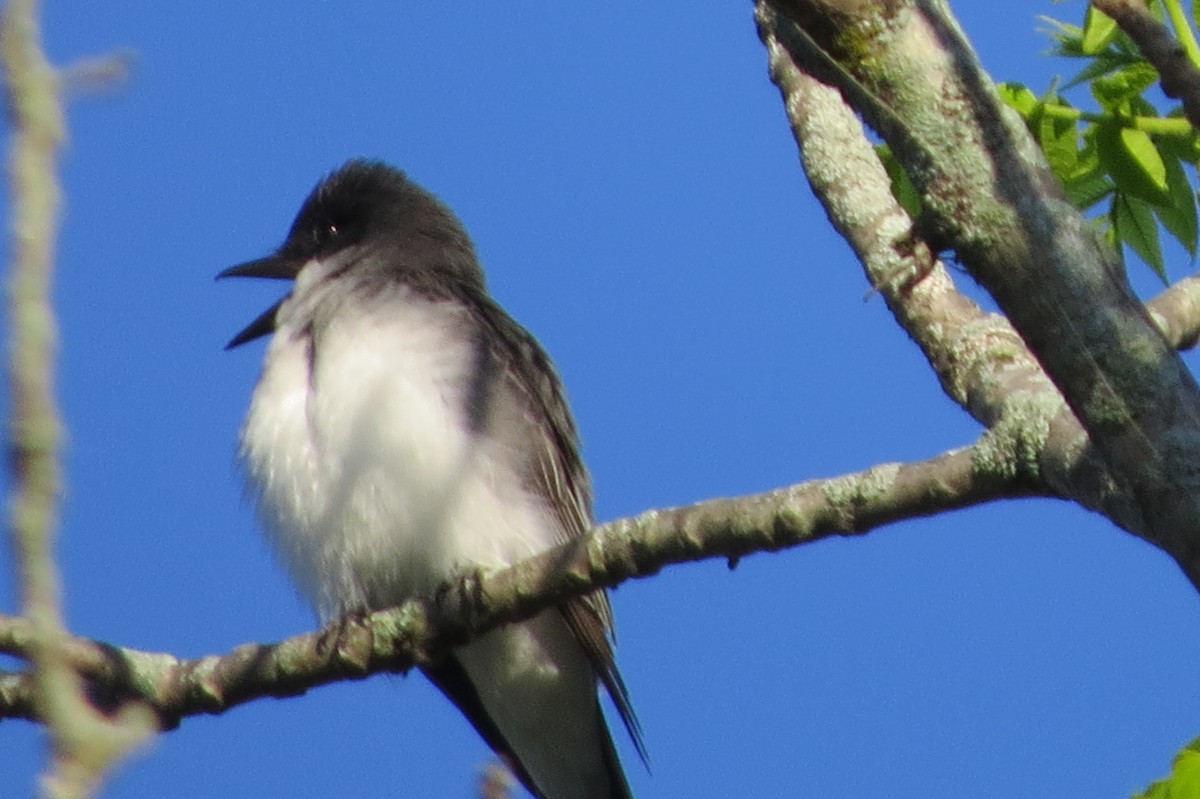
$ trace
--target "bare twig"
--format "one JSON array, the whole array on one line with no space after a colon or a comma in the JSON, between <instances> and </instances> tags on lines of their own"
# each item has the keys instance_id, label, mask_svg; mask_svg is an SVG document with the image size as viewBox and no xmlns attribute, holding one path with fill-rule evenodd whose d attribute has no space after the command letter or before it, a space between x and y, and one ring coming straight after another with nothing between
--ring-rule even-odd
<instances>
[{"instance_id":1,"label":"bare twig","mask_svg":"<svg viewBox=\"0 0 1200 799\"><path fill-rule=\"evenodd\" d=\"M121 88L128 82L133 71L135 52L130 49L123 49L105 55L81 59L68 64L59 70L59 82L61 93L65 96L76 94L95 94L114 91Z\"/></svg>"}]
</instances>

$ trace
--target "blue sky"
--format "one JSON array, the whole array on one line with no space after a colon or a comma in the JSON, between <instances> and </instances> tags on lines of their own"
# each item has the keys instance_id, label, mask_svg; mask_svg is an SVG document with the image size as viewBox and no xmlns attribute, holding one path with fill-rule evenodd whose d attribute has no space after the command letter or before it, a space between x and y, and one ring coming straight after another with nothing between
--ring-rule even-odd
<instances>
[{"instance_id":1,"label":"blue sky","mask_svg":"<svg viewBox=\"0 0 1200 799\"><path fill-rule=\"evenodd\" d=\"M566 379L594 478L600 520L931 455L974 440L978 427L950 402L879 300L866 301L859 268L810 195L751 21L751 3L643 4L312 3L47 5L46 46L59 64L126 46L136 52L136 76L121 92L72 99L57 296L61 319L61 399L70 430L61 550L71 628L122 645L194 657L309 630L312 620L261 542L234 463L235 435L262 357L261 343L225 354L223 343L279 295L280 284L212 281L217 270L274 248L315 180L352 156L392 161L453 206L472 234L497 299L544 342ZM773 555L677 567L615 591L620 662L646 733L654 775L643 770L627 741L618 741L637 796L1127 796L1166 772L1174 751L1200 732L1200 602L1171 560L1099 518L1064 503L1024 501L989 506ZM219 718L191 718L118 773L104 795L124 799L235 795L468 797L487 751L465 720L416 674L322 688L300 699L254 703ZM1074 66L1046 59L1037 14L1081 19L1082 2L955 3L963 25L993 76L1042 87ZM29 784L40 763L41 735L27 723L0 722L0 786ZM0 572L0 608L13 610L11 574ZM1147 269L1134 267L1139 287L1155 289ZM1193 268L1177 257L1175 277Z\"/></svg>"}]
</instances>

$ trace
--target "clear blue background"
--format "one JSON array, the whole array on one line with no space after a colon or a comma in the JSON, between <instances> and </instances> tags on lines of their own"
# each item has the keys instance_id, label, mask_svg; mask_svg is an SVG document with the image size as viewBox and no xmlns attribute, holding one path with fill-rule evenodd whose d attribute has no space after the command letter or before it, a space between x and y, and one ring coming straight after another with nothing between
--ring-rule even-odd
<instances>
[{"instance_id":1,"label":"clear blue background","mask_svg":"<svg viewBox=\"0 0 1200 799\"><path fill-rule=\"evenodd\" d=\"M137 52L135 79L119 92L71 99L57 298L61 319L61 398L70 429L61 552L73 630L126 646L196 657L311 629L311 619L261 543L234 464L235 435L261 360L261 343L225 354L223 343L279 295L280 284L212 281L217 270L275 247L313 182L351 156L374 156L398 164L455 208L473 235L496 297L543 341L562 369L584 437L602 519L933 455L976 438L978 427L942 395L930 371L878 299L866 301L859 268L810 195L746 2L572 4L333 3L49 3L44 11L47 47L58 64L125 46ZM647 734L654 775L619 741L636 794L643 797L821 796L1124 797L1167 772L1172 753L1200 732L1200 602L1169 559L1098 518L1065 503L1023 501L990 506L771 555L677 567L615 591L620 661ZM469 797L488 752L464 720L417 675L325 687L297 700L256 702L218 718L191 718L114 777L106 796ZM1082 2L955 3L964 27L995 78L1023 80L1038 90L1076 66L1045 58L1038 13L1081 19ZM0 722L0 793L24 796L41 762L42 738L32 724ZM15 607L8 573L0 577L5 611ZM1137 266L1138 284L1153 291L1153 277ZM1175 277L1193 266L1176 258Z\"/></svg>"}]
</instances>

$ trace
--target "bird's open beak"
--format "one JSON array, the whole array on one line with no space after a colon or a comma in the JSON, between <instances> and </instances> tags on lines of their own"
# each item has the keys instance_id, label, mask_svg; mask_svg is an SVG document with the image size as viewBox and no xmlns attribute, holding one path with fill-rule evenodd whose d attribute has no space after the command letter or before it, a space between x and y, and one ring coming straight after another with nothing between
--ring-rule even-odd
<instances>
[{"instance_id":1,"label":"bird's open beak","mask_svg":"<svg viewBox=\"0 0 1200 799\"><path fill-rule=\"evenodd\" d=\"M231 277L253 277L275 279L295 279L300 265L278 255L272 255L264 258L248 261L228 268L217 274L216 279Z\"/></svg>"},{"instance_id":2,"label":"bird's open beak","mask_svg":"<svg viewBox=\"0 0 1200 799\"><path fill-rule=\"evenodd\" d=\"M232 277L252 277L274 279L295 279L299 267L291 260L275 255L267 257L246 262L230 267L217 274L217 279ZM276 313L284 300L280 300L256 318L227 343L225 349L229 350L274 332Z\"/></svg>"},{"instance_id":3,"label":"bird's open beak","mask_svg":"<svg viewBox=\"0 0 1200 799\"><path fill-rule=\"evenodd\" d=\"M274 332L275 328L275 318L279 308L284 300L279 300L266 311L253 320L247 327L242 330L226 344L225 349L229 350Z\"/></svg>"}]
</instances>

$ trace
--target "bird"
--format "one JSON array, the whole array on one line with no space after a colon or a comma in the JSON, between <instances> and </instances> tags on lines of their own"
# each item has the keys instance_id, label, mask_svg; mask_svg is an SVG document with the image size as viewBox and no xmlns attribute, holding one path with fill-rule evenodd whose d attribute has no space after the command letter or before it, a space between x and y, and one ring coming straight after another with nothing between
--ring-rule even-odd
<instances>
[{"instance_id":1,"label":"bird","mask_svg":"<svg viewBox=\"0 0 1200 799\"><path fill-rule=\"evenodd\" d=\"M289 292L231 339L227 350L270 335L261 371L240 431L237 452L266 537L322 623L431 595L445 581L475 568L503 568L582 535L593 525L591 484L561 380L541 344L490 297L472 242L452 210L401 171L381 161L355 159L323 177L305 198L282 244L269 255L224 269L217 278L252 277L292 281ZM542 611L531 619L489 631L421 670L467 719L533 796L543 799L631 799L632 794L598 701L603 684L643 762L647 759L642 734L613 654L612 612L602 589Z\"/></svg>"}]
</instances>

